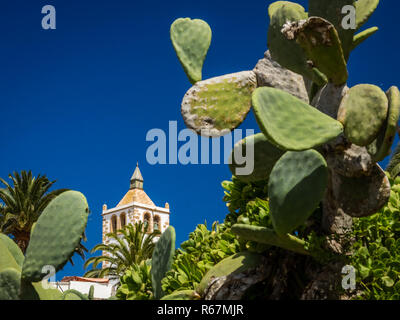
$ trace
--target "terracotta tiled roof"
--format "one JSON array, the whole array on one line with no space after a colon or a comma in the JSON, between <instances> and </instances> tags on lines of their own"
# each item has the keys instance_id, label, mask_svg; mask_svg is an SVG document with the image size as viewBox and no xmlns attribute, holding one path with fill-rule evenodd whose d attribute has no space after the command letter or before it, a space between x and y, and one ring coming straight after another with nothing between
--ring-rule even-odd
<instances>
[{"instance_id":1,"label":"terracotta tiled roof","mask_svg":"<svg viewBox=\"0 0 400 320\"><path fill-rule=\"evenodd\" d=\"M77 281L84 282L102 283L108 283L109 281L109 279L99 278L88 278L76 276L66 276L60 281L63 282Z\"/></svg>"},{"instance_id":2,"label":"terracotta tiled roof","mask_svg":"<svg viewBox=\"0 0 400 320\"><path fill-rule=\"evenodd\" d=\"M153 202L145 192L141 189L130 189L116 207L120 207L129 204L133 202L136 202L141 203L146 205L155 206Z\"/></svg>"}]
</instances>

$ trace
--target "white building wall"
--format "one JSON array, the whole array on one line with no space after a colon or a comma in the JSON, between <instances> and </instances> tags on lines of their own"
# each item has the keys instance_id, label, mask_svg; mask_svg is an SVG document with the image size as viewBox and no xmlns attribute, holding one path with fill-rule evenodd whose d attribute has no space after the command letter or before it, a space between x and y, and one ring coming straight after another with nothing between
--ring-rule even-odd
<instances>
[{"instance_id":1,"label":"white building wall","mask_svg":"<svg viewBox=\"0 0 400 320\"><path fill-rule=\"evenodd\" d=\"M51 282L50 285L57 289L61 292L65 292L67 290L73 289L78 291L84 294L88 294L91 286L93 285L94 289L94 299L108 299L112 294L113 288L117 282L111 281L107 284L94 283L90 282L76 281L70 281L68 282L56 282L58 283Z\"/></svg>"}]
</instances>

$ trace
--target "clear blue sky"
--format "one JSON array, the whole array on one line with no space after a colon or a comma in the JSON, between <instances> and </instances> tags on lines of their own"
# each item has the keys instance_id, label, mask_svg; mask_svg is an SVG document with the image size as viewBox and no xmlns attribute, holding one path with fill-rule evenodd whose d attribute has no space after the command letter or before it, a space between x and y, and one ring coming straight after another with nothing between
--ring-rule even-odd
<instances>
[{"instance_id":1,"label":"clear blue sky","mask_svg":"<svg viewBox=\"0 0 400 320\"><path fill-rule=\"evenodd\" d=\"M0 53L0 106L2 123L0 127L0 176L4 178L12 171L32 170L35 175L40 173L58 181L54 187L78 190L86 195L92 212L87 227L88 241L86 245L89 249L101 241L101 210L104 202L113 208L128 190L130 177L138 160L144 179L144 189L156 204L162 206L169 201L171 209L171 223L177 229L177 245L184 241L198 223L218 221L222 222L227 212L220 183L231 176L227 165L151 165L146 162L146 150L151 143L145 141L146 134L150 129L160 128L168 132L168 121L178 121L178 129L185 128L180 113L180 102L190 85L177 59L169 39L169 26L178 17L200 18L207 21L213 30L213 39L203 70L203 78L252 69L267 48L267 6L274 1L223 1L219 0L189 1L134 1L50 0L42 1L2 0L0 7L1 48ZM392 85L399 85L400 64L398 56L400 49L397 37L399 3L393 0L385 0L367 25L381 27L379 32L353 52L349 62L349 86L361 83L376 84L386 91ZM55 5L57 15L57 30L43 30L41 26L41 7L47 4ZM65 275L83 275L83 261L75 256L75 267L68 265L57 276L58 281ZM251 113L241 127L259 130ZM298 1L305 6L307 1Z\"/></svg>"}]
</instances>

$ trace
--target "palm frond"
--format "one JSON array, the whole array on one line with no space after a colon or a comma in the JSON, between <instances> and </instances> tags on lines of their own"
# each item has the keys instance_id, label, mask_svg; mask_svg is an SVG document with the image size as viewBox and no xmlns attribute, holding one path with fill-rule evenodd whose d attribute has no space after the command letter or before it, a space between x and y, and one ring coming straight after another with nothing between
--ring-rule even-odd
<instances>
[{"instance_id":1,"label":"palm frond","mask_svg":"<svg viewBox=\"0 0 400 320\"><path fill-rule=\"evenodd\" d=\"M159 231L155 231L148 233L148 227L140 221L134 224L128 224L123 228L114 233L109 233L105 235L110 239L110 244L99 244L93 247L90 253L94 253L97 251L102 251L102 256L92 257L85 262L84 267L87 268L93 263L92 269L85 273L86 274L101 276L110 275L112 271L114 275L121 276L128 268L143 261L151 259L155 244L153 239L161 233ZM98 265L103 262L108 262L110 266L102 269L102 271L96 271Z\"/></svg>"}]
</instances>

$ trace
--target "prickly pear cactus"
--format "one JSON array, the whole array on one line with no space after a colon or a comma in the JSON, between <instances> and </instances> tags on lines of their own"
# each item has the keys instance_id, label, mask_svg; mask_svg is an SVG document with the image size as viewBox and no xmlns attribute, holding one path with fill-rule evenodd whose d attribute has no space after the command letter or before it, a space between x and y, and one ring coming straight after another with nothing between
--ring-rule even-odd
<instances>
[{"instance_id":1,"label":"prickly pear cactus","mask_svg":"<svg viewBox=\"0 0 400 320\"><path fill-rule=\"evenodd\" d=\"M253 136L247 137L236 144L233 149L230 158L230 169L233 175L240 177L241 180L247 182L254 182L268 179L273 168L278 159L284 154L284 151L276 147L267 140L264 134L260 133ZM247 150L258 150L254 155L254 167L251 174L240 173L240 169L244 167L243 159L238 158L245 158L247 154Z\"/></svg>"},{"instance_id":2,"label":"prickly pear cactus","mask_svg":"<svg viewBox=\"0 0 400 320\"><path fill-rule=\"evenodd\" d=\"M0 300L19 300L20 288L20 272L12 268L7 268L0 272Z\"/></svg>"},{"instance_id":3,"label":"prickly pear cactus","mask_svg":"<svg viewBox=\"0 0 400 320\"><path fill-rule=\"evenodd\" d=\"M89 212L88 205L86 199L81 193L74 191L68 191L63 193L51 201L45 209L37 221L35 229L31 236L30 242L26 252L24 263L22 269L22 279L26 281L33 282L40 281L44 275L42 270L45 265L51 265L58 271L64 266L79 243L80 238L85 229Z\"/></svg>"},{"instance_id":4,"label":"prickly pear cactus","mask_svg":"<svg viewBox=\"0 0 400 320\"><path fill-rule=\"evenodd\" d=\"M21 270L21 265L17 263L17 262L13 255L10 251L8 247L5 243L6 242L2 240L1 242L0 240L0 272L7 268L13 268L17 270Z\"/></svg>"},{"instance_id":5,"label":"prickly pear cactus","mask_svg":"<svg viewBox=\"0 0 400 320\"><path fill-rule=\"evenodd\" d=\"M172 262L175 251L175 241L176 237L175 230L172 226L169 226L163 233L160 238L157 242L153 252L152 259L151 276L155 299L160 299L164 294L161 285L161 281L165 276L167 272L171 267Z\"/></svg>"},{"instance_id":6,"label":"prickly pear cactus","mask_svg":"<svg viewBox=\"0 0 400 320\"><path fill-rule=\"evenodd\" d=\"M378 31L377 27L360 30L378 6L379 0L308 0L309 13L299 4L288 1L276 1L269 6L268 50L253 70L256 77L256 88L251 88L240 103L241 108L236 105L230 109L229 97L238 102L237 91L214 88L204 93L195 85L190 91L208 95L199 106L199 112L187 105L196 105L185 95L181 108L191 112L184 113L185 123L200 134L201 122L194 125L188 123L188 118L203 112L203 123L208 123L212 129L217 125L216 136L228 133L245 120L244 116L239 117L233 110L243 110L246 114L248 105L248 95L251 95L251 107L262 133L244 139L235 146L231 156L230 169L237 178L246 183L264 180L267 185L272 227L249 225L242 219L232 226L232 231L241 239L277 247L308 258L317 259L322 250L333 254L336 260L316 269L300 297L306 298L329 297L337 292L333 279L339 279L343 260L336 259L347 255L346 239L352 229L352 218L367 216L375 213L387 203L390 195L390 185L389 180L377 162L389 155L393 142L400 113L400 93L397 87L391 87L386 93L379 87L369 84L360 84L348 89L346 82L349 76L347 66L351 52ZM253 145L254 155L251 159L254 165L253 172L242 174L236 170L241 168L248 144ZM298 231L307 232L311 239L317 231L323 238L324 245L317 250L308 239L298 236ZM343 22L350 9L355 10L356 15L354 28L343 28ZM400 174L399 150L389 166L390 173ZM283 270L290 270L292 257L288 252ZM211 289L209 280L203 289ZM319 213L318 220L312 215Z\"/></svg>"},{"instance_id":7,"label":"prickly pear cactus","mask_svg":"<svg viewBox=\"0 0 400 320\"><path fill-rule=\"evenodd\" d=\"M62 294L59 290L51 288L44 289L41 282L46 273L42 271L44 266L53 266L57 271L61 269L72 255L80 240L86 226L89 211L86 199L81 193L74 191L67 191L53 199L45 209L37 221L35 228L32 233L25 257L15 243L5 235L0 234L0 299L45 300L62 300ZM83 295L79 299L83 299Z\"/></svg>"},{"instance_id":8,"label":"prickly pear cactus","mask_svg":"<svg viewBox=\"0 0 400 320\"><path fill-rule=\"evenodd\" d=\"M297 41L303 49L309 59L313 62L312 67L316 68L326 76L330 82L336 85L340 85L346 82L348 77L347 66L344 56L339 35L333 25L328 21L319 17L311 17L304 22L287 25L282 31L288 39L297 39Z\"/></svg>"},{"instance_id":9,"label":"prickly pear cactus","mask_svg":"<svg viewBox=\"0 0 400 320\"><path fill-rule=\"evenodd\" d=\"M287 1L278 1L269 6L270 27L268 31L268 46L270 49L272 59L278 62L282 66L295 72L312 78L312 71L307 62L306 56L298 43L288 40L281 31L284 26L287 22L295 22L307 19L308 15L304 8L301 5Z\"/></svg>"},{"instance_id":10,"label":"prickly pear cactus","mask_svg":"<svg viewBox=\"0 0 400 320\"><path fill-rule=\"evenodd\" d=\"M4 234L0 233L0 242L2 242L7 248L9 252L20 267L22 267L23 259L24 261L24 256L22 252L18 246L14 241Z\"/></svg>"},{"instance_id":11,"label":"prickly pear cactus","mask_svg":"<svg viewBox=\"0 0 400 320\"><path fill-rule=\"evenodd\" d=\"M64 291L61 298L63 300L89 300L88 296L78 291L73 289L69 289L69 290ZM91 288L93 287L92 285Z\"/></svg>"},{"instance_id":12,"label":"prickly pear cactus","mask_svg":"<svg viewBox=\"0 0 400 320\"><path fill-rule=\"evenodd\" d=\"M282 150L301 151L316 147L330 141L338 136L342 133L343 129L342 125L337 121L320 112L316 109L297 98L279 89L264 87L256 89L254 93L252 99L254 114L259 125L266 138L272 143Z\"/></svg>"},{"instance_id":13,"label":"prickly pear cactus","mask_svg":"<svg viewBox=\"0 0 400 320\"><path fill-rule=\"evenodd\" d=\"M291 232L304 223L317 207L323 197L326 190L328 179L328 171L326 162L322 155L313 149L301 152L288 152L278 160L271 173L268 186L270 203L270 212L273 225L275 230L278 235L284 235Z\"/></svg>"},{"instance_id":14,"label":"prickly pear cactus","mask_svg":"<svg viewBox=\"0 0 400 320\"><path fill-rule=\"evenodd\" d=\"M379 4L379 0L358 0L355 2L356 14L356 28L357 30L361 28L367 21L374 12L378 6Z\"/></svg>"},{"instance_id":15,"label":"prickly pear cactus","mask_svg":"<svg viewBox=\"0 0 400 320\"><path fill-rule=\"evenodd\" d=\"M391 149L396 133L397 128L397 124L400 114L400 92L398 88L393 86L388 90L386 94L388 98L388 114L384 124L381 129L377 137L367 148L373 160L376 162L382 161L386 156L390 155Z\"/></svg>"},{"instance_id":16,"label":"prickly pear cactus","mask_svg":"<svg viewBox=\"0 0 400 320\"><path fill-rule=\"evenodd\" d=\"M178 57L191 83L193 84L202 79L202 67L210 45L212 34L211 29L205 21L199 19L181 18L176 20L171 26L170 33L171 40Z\"/></svg>"},{"instance_id":17,"label":"prickly pear cactus","mask_svg":"<svg viewBox=\"0 0 400 320\"><path fill-rule=\"evenodd\" d=\"M343 28L342 25L343 17L342 10L344 7L349 5L354 6L355 4L355 0L332 0L328 1L313 0L309 0L309 15L313 17L319 17L327 20L333 25L335 30L337 30L340 40L341 45L345 60L347 61L352 47L353 38L355 30L351 28ZM358 13L357 11L356 17Z\"/></svg>"},{"instance_id":18,"label":"prickly pear cactus","mask_svg":"<svg viewBox=\"0 0 400 320\"><path fill-rule=\"evenodd\" d=\"M88 293L88 299L90 300L94 300L94 287L95 286L91 285Z\"/></svg>"},{"instance_id":19,"label":"prickly pear cactus","mask_svg":"<svg viewBox=\"0 0 400 320\"><path fill-rule=\"evenodd\" d=\"M251 95L257 85L256 74L251 71L239 72L198 82L186 93L182 103L182 115L186 125L201 135L210 137L224 135L234 129L242 123L251 109Z\"/></svg>"},{"instance_id":20,"label":"prickly pear cactus","mask_svg":"<svg viewBox=\"0 0 400 320\"><path fill-rule=\"evenodd\" d=\"M360 146L366 146L371 143L377 137L379 132L383 126L388 114L388 99L384 92L377 86L365 84L361 84L351 88L344 97L339 108L338 115L338 120L345 126L345 135L348 140L353 143Z\"/></svg>"}]
</instances>

